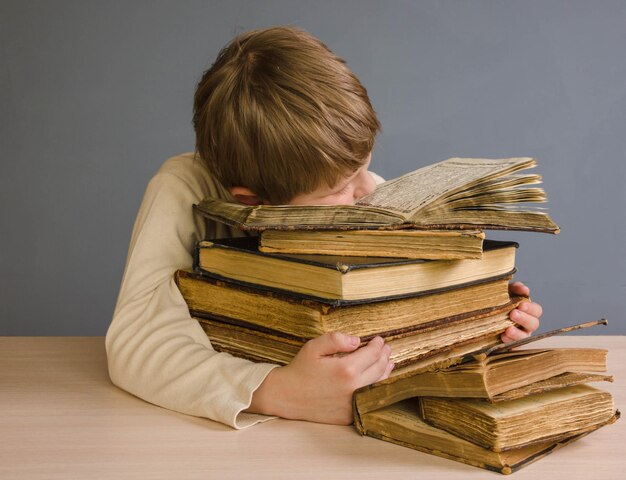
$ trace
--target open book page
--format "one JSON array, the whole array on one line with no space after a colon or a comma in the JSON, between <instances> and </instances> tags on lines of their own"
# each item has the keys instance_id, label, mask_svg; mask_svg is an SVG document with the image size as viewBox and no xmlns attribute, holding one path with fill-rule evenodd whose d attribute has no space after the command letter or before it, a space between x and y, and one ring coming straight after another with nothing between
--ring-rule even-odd
<instances>
[{"instance_id":1,"label":"open book page","mask_svg":"<svg viewBox=\"0 0 626 480\"><path fill-rule=\"evenodd\" d=\"M537 174L508 174L503 177L499 177L488 181L481 181L474 186L471 190L472 196L476 196L501 191L507 191L513 189L517 189L521 186L542 184L542 177ZM465 199L467 198L467 190L461 190L456 193L445 195L448 202Z\"/></svg>"},{"instance_id":2,"label":"open book page","mask_svg":"<svg viewBox=\"0 0 626 480\"><path fill-rule=\"evenodd\" d=\"M489 399L493 403L513 400L546 392L561 389L566 387L604 381L609 382L613 382L613 377L609 375L587 373L567 372L534 383L510 390L494 396Z\"/></svg>"},{"instance_id":3,"label":"open book page","mask_svg":"<svg viewBox=\"0 0 626 480\"><path fill-rule=\"evenodd\" d=\"M206 197L194 208L208 218L246 230L285 229L349 229L385 227L402 224L406 220L400 215L380 208L351 205L268 205L250 206L235 203L216 198Z\"/></svg>"},{"instance_id":4,"label":"open book page","mask_svg":"<svg viewBox=\"0 0 626 480\"><path fill-rule=\"evenodd\" d=\"M361 199L357 204L378 207L402 213L408 219L440 199L474 185L479 182L484 182L523 169L535 166L535 159L525 157L520 158L496 159L453 158L435 164L424 167L382 184L371 194Z\"/></svg>"},{"instance_id":5,"label":"open book page","mask_svg":"<svg viewBox=\"0 0 626 480\"><path fill-rule=\"evenodd\" d=\"M426 404L439 402L451 405L453 409L465 408L477 414L481 414L488 418L499 419L525 415L529 412L534 412L541 409L554 408L553 405L579 405L579 402L585 402L586 407L591 413L591 408L597 408L603 416L602 421L606 420L613 415L613 399L610 393L595 388L585 384L576 385L556 390L547 391L537 394L523 397L504 403L491 403L476 399L444 399L433 397L425 399ZM566 414L572 410L564 410Z\"/></svg>"}]
</instances>

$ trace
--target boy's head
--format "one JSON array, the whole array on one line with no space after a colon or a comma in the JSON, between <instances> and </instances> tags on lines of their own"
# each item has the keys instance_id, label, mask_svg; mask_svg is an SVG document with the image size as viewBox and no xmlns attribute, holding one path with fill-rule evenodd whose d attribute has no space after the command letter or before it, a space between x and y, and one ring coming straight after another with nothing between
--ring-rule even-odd
<instances>
[{"instance_id":1,"label":"boy's head","mask_svg":"<svg viewBox=\"0 0 626 480\"><path fill-rule=\"evenodd\" d=\"M263 202L275 204L286 203L314 192L331 191L343 182L365 170L380 126L365 89L344 62L313 36L292 27L277 27L246 33L235 38L221 51L212 67L204 73L195 93L193 122L196 133L196 149L216 177L229 189L244 188Z\"/></svg>"}]
</instances>

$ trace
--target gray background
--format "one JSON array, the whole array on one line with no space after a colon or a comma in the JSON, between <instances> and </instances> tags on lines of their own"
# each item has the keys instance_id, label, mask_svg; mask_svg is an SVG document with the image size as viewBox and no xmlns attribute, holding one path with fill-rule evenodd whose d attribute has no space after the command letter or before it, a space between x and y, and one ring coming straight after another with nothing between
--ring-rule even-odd
<instances>
[{"instance_id":1,"label":"gray background","mask_svg":"<svg viewBox=\"0 0 626 480\"><path fill-rule=\"evenodd\" d=\"M191 106L193 90L203 70L211 64L219 49L236 33L277 24L295 24L320 37L351 66L367 88L384 128L376 148L372 169L388 178L451 156L537 156L552 215L563 230L559 236L513 232L491 236L519 241L518 278L527 282L545 309L542 329L607 317L611 324L587 333L625 334L626 258L624 254L626 195L626 2L622 1L269 1L122 2L68 1L0 1L0 206L1 244L0 335L103 335L108 327L121 277L132 226L147 181L167 156L193 149Z\"/></svg>"}]
</instances>

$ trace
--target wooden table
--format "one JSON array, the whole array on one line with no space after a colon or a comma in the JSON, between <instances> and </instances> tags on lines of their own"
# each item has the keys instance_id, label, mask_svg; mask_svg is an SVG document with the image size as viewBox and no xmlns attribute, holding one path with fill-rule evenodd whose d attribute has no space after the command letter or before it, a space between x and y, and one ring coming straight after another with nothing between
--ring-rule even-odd
<instances>
[{"instance_id":1,"label":"wooden table","mask_svg":"<svg viewBox=\"0 0 626 480\"><path fill-rule=\"evenodd\" d=\"M500 475L370 438L360 437L352 427L330 426L297 421L275 420L239 431L205 419L186 416L151 405L113 386L108 378L103 337L0 337L0 479L81 479L102 478L155 479L219 478L404 479L415 478L442 479L501 478ZM626 473L626 420L620 420L515 473L514 479L617 479ZM609 371L617 378L614 383L601 386L614 394L617 407L626 410L626 336L564 336L541 341L539 346L577 346L609 348Z\"/></svg>"}]
</instances>

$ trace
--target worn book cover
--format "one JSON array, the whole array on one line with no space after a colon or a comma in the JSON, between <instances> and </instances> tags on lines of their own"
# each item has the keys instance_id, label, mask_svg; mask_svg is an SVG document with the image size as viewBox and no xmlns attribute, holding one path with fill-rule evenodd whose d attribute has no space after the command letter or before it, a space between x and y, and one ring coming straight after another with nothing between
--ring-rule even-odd
<instances>
[{"instance_id":1,"label":"worn book cover","mask_svg":"<svg viewBox=\"0 0 626 480\"><path fill-rule=\"evenodd\" d=\"M600 423L577 435L564 437L557 440L549 440L506 451L496 452L480 446L424 422L419 415L419 403L417 399L409 399L363 415L363 421L359 428L362 434L431 454L477 467L505 474L510 474L607 424L613 423L620 416L618 411L604 423Z\"/></svg>"},{"instance_id":2,"label":"worn book cover","mask_svg":"<svg viewBox=\"0 0 626 480\"><path fill-rule=\"evenodd\" d=\"M427 324L437 325L449 318L506 305L510 300L508 289L509 275L495 277L432 293L424 292L393 298L380 298L373 300L350 301L319 299L296 293L244 285L218 279L187 270L178 270L173 277L192 315L200 317L210 315L230 319L231 323L245 327L267 329L302 338L314 338L328 332L338 331L361 337L365 342L376 335L394 336Z\"/></svg>"}]
</instances>

